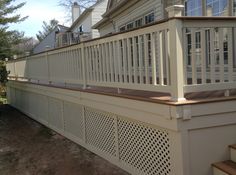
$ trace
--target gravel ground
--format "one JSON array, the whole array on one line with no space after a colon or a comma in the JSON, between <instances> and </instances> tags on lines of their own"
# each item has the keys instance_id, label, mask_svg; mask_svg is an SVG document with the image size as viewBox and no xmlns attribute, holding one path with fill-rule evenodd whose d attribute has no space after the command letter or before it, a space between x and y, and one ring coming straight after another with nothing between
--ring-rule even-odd
<instances>
[{"instance_id":1,"label":"gravel ground","mask_svg":"<svg viewBox=\"0 0 236 175\"><path fill-rule=\"evenodd\" d=\"M23 114L7 105L1 105L0 108L0 175L129 175L127 173L103 159L80 146L61 136L51 130L32 120Z\"/></svg>"}]
</instances>

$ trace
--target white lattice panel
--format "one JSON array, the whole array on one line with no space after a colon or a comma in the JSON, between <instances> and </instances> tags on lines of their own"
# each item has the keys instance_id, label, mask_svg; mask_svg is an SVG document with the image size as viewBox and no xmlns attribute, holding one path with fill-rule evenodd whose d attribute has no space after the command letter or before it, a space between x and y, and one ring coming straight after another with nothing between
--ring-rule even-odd
<instances>
[{"instance_id":1,"label":"white lattice panel","mask_svg":"<svg viewBox=\"0 0 236 175\"><path fill-rule=\"evenodd\" d=\"M83 139L84 135L84 126L83 111L83 107L80 105L68 102L64 102L64 117L65 131L81 139Z\"/></svg>"},{"instance_id":2,"label":"white lattice panel","mask_svg":"<svg viewBox=\"0 0 236 175\"><path fill-rule=\"evenodd\" d=\"M170 169L170 149L169 136L168 132L161 129L155 129L135 122L129 121L118 117L118 127L120 159L123 163L129 166L137 171L141 172L141 174L150 175L169 175L171 170Z\"/></svg>"},{"instance_id":3,"label":"white lattice panel","mask_svg":"<svg viewBox=\"0 0 236 175\"><path fill-rule=\"evenodd\" d=\"M93 109L89 108L85 108L86 128L86 135L87 143L108 154L112 156L116 156L117 155L116 150L115 131L115 119L111 114L103 112Z\"/></svg>"}]
</instances>

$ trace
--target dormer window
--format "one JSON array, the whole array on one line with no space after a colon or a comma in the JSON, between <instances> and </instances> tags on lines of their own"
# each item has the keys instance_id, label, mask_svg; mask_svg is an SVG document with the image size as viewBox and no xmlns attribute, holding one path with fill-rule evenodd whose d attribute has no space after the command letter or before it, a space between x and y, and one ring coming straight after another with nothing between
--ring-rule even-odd
<instances>
[{"instance_id":1,"label":"dormer window","mask_svg":"<svg viewBox=\"0 0 236 175\"><path fill-rule=\"evenodd\" d=\"M126 26L122 26L121 28L120 26L120 32L122 32L126 30Z\"/></svg>"},{"instance_id":2,"label":"dormer window","mask_svg":"<svg viewBox=\"0 0 236 175\"><path fill-rule=\"evenodd\" d=\"M127 26L127 30L130 30L134 28L134 23L132 22L130 23L128 23Z\"/></svg>"},{"instance_id":3,"label":"dormer window","mask_svg":"<svg viewBox=\"0 0 236 175\"><path fill-rule=\"evenodd\" d=\"M155 18L154 16L154 12L151 13L145 16L145 24L148 24L154 22Z\"/></svg>"},{"instance_id":4,"label":"dormer window","mask_svg":"<svg viewBox=\"0 0 236 175\"><path fill-rule=\"evenodd\" d=\"M141 18L135 21L135 27L137 28L142 26L143 24L143 18Z\"/></svg>"}]
</instances>

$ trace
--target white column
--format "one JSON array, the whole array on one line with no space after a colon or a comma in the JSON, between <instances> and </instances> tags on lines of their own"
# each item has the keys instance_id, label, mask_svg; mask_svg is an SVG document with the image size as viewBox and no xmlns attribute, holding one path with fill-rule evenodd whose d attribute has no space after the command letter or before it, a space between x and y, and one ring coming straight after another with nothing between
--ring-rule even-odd
<instances>
[{"instance_id":1,"label":"white column","mask_svg":"<svg viewBox=\"0 0 236 175\"><path fill-rule=\"evenodd\" d=\"M180 19L175 19L175 17L178 17L182 15L182 11L184 10L184 6L182 5L176 5L169 7L166 9L168 13L169 18L174 18L169 21L169 37L170 41L169 42L168 41L170 49L169 47L170 53L169 51L170 65L170 84L172 89L171 92L171 97L173 101L183 101L185 100L184 95L184 66L183 45L183 27L182 20Z\"/></svg>"},{"instance_id":2,"label":"white column","mask_svg":"<svg viewBox=\"0 0 236 175\"><path fill-rule=\"evenodd\" d=\"M49 61L48 50L45 55L46 57L47 73L48 73L48 83L51 84L52 82L50 74L50 65Z\"/></svg>"}]
</instances>

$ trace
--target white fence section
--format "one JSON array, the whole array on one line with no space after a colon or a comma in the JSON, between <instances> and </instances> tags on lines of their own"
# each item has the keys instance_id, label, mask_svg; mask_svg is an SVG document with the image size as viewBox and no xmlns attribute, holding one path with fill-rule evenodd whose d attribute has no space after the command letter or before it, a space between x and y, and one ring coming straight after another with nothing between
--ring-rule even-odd
<instances>
[{"instance_id":1,"label":"white fence section","mask_svg":"<svg viewBox=\"0 0 236 175\"><path fill-rule=\"evenodd\" d=\"M58 83L75 84L79 84L85 86L96 86L122 88L140 90L165 92L171 94L173 100L178 101L184 99L184 93L191 92L232 89L236 87L236 71L235 67L236 63L235 55L236 51L235 43L236 39L236 27L235 18L224 18L214 17L210 18L179 17L170 19L166 21L136 30L118 34L85 42L72 46L47 52L21 59L8 62L7 67L10 72L11 77Z\"/></svg>"},{"instance_id":2,"label":"white fence section","mask_svg":"<svg viewBox=\"0 0 236 175\"><path fill-rule=\"evenodd\" d=\"M43 53L25 58L24 59L14 60L16 72L14 73L12 67L8 66L12 76L40 81L45 80L49 82L62 83L68 83L112 87L144 90L168 92L170 93L170 65L168 45L168 22L162 23L157 26L152 26L138 30L139 31L125 33L72 46ZM13 62L9 62L9 64L14 64Z\"/></svg>"}]
</instances>

